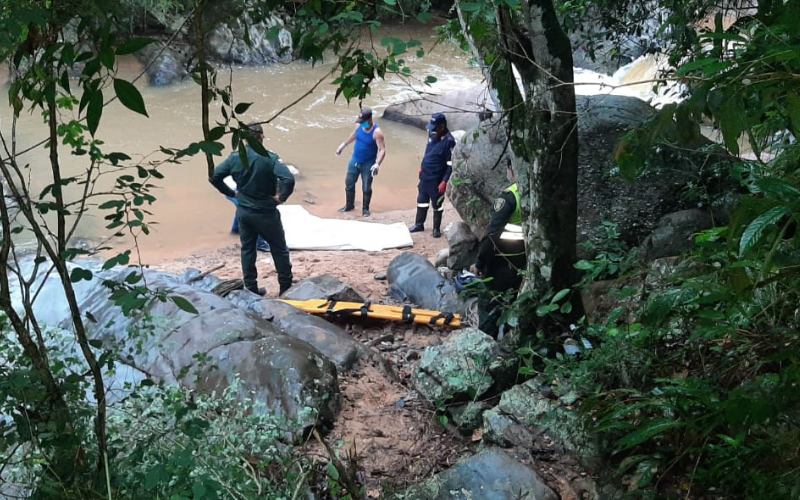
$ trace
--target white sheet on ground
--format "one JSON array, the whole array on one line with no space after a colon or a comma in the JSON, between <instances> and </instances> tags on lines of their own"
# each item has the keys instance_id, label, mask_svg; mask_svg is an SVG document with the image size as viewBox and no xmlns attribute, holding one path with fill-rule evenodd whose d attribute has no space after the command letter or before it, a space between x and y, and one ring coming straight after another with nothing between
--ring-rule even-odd
<instances>
[{"instance_id":1,"label":"white sheet on ground","mask_svg":"<svg viewBox=\"0 0 800 500\"><path fill-rule=\"evenodd\" d=\"M289 249L298 250L355 250L378 251L385 249L413 246L413 241L406 225L402 223L384 224L350 220L320 218L311 214L300 205L280 205L279 209ZM231 189L236 190L236 182L229 176L223 180Z\"/></svg>"},{"instance_id":2,"label":"white sheet on ground","mask_svg":"<svg viewBox=\"0 0 800 500\"><path fill-rule=\"evenodd\" d=\"M354 250L377 251L385 249L412 246L413 241L406 225L402 222L387 224L351 220L322 218L312 215L300 205L280 205L279 209L288 247L294 250Z\"/></svg>"}]
</instances>

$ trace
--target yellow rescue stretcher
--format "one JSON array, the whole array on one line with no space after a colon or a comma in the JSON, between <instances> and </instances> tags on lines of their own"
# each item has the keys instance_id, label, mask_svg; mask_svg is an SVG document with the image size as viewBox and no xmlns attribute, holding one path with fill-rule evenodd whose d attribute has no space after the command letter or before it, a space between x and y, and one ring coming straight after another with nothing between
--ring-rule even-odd
<instances>
[{"instance_id":1,"label":"yellow rescue stretcher","mask_svg":"<svg viewBox=\"0 0 800 500\"><path fill-rule=\"evenodd\" d=\"M339 316L358 316L362 317L431 325L460 327L460 314L413 308L409 306L398 306L375 304L369 301L363 303L353 302L346 302L324 299L297 300L279 299L284 302L311 314L329 314Z\"/></svg>"}]
</instances>

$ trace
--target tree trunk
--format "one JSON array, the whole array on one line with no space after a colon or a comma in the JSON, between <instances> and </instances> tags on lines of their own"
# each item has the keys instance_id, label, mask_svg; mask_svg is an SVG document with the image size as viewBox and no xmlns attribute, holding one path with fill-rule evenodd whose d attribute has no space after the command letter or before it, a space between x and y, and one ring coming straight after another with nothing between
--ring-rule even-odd
<instances>
[{"instance_id":1,"label":"tree trunk","mask_svg":"<svg viewBox=\"0 0 800 500\"><path fill-rule=\"evenodd\" d=\"M489 85L495 91L504 111L509 134L509 142L514 155L514 168L519 188L528 267L523 291L534 290L538 296L549 289L558 290L573 287L578 277L573 267L576 255L578 141L571 45L560 25L551 0L522 1L518 9L510 9L503 2L495 5L491 16L484 15L479 19L492 19L494 23L489 30L474 29L479 17L473 14L462 23L478 58L487 63ZM578 295L574 293L572 318L583 313Z\"/></svg>"}]
</instances>

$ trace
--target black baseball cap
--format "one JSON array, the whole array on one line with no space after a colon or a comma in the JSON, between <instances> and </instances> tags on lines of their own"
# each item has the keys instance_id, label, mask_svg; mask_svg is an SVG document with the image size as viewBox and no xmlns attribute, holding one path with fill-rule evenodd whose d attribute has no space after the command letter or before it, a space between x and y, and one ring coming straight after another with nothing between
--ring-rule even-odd
<instances>
[{"instance_id":1,"label":"black baseball cap","mask_svg":"<svg viewBox=\"0 0 800 500\"><path fill-rule=\"evenodd\" d=\"M357 119L356 118L356 123L362 123L366 121L368 121L372 119L372 112L371 108L363 108L360 112L360 113Z\"/></svg>"},{"instance_id":2,"label":"black baseball cap","mask_svg":"<svg viewBox=\"0 0 800 500\"><path fill-rule=\"evenodd\" d=\"M447 126L447 121L445 115L442 113L436 113L431 116L430 122L427 126L427 130L434 130L437 126L442 125Z\"/></svg>"},{"instance_id":3,"label":"black baseball cap","mask_svg":"<svg viewBox=\"0 0 800 500\"><path fill-rule=\"evenodd\" d=\"M247 128L252 134L257 135L264 135L263 128L261 124L257 123L253 123L247 124Z\"/></svg>"}]
</instances>

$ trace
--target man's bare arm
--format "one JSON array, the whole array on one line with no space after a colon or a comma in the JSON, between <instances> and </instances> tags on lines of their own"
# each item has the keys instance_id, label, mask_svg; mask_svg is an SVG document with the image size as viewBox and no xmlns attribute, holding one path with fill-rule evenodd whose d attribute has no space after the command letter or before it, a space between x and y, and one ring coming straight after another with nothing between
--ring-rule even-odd
<instances>
[{"instance_id":1,"label":"man's bare arm","mask_svg":"<svg viewBox=\"0 0 800 500\"><path fill-rule=\"evenodd\" d=\"M381 129L375 131L374 137L378 148L376 163L382 164L385 157L386 152L385 147L385 138L383 133Z\"/></svg>"}]
</instances>

